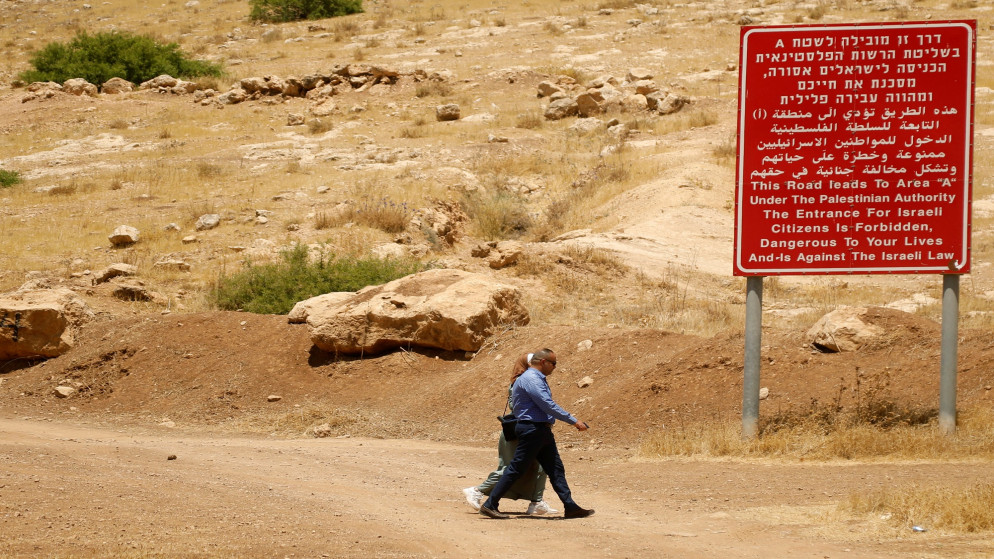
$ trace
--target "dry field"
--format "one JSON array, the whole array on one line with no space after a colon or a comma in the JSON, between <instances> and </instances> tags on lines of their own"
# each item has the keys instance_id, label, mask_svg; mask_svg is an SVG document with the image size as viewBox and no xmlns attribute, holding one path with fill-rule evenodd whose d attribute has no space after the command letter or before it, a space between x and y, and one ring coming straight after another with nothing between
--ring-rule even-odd
<instances>
[{"instance_id":1,"label":"dry field","mask_svg":"<svg viewBox=\"0 0 994 559\"><path fill-rule=\"evenodd\" d=\"M0 293L32 280L72 287L101 315L77 351L34 366L0 363L0 515L0 556L519 557L510 540L581 557L990 557L994 552L990 511L992 325L994 317L994 8L974 1L669 2L585 1L366 1L363 15L269 26L249 22L247 1L0 0L0 170L18 171L25 181L0 191ZM741 388L744 281L731 275L738 42L740 24L978 19L972 273L961 281L960 433L954 441L937 437L927 420L937 403L939 276L781 278L765 280L763 422L805 427L768 432L761 447L744 445L733 435ZM306 336L279 317L217 312L207 294L220 278L296 243L314 244L344 256L410 249L421 260L483 273L522 287L533 320L472 359L416 352L341 363L312 353ZM223 106L147 91L93 98L62 95L22 102L27 90L17 80L33 51L82 30L148 33L225 67L228 76L199 83L223 91L248 76L303 76L353 62L402 71L399 83L340 93L324 103L318 117L311 99L270 97ZM459 490L487 473L506 363L536 343L557 348L566 359L552 386L560 401L594 423L589 436L560 432L577 499L598 509L598 516L578 524L528 522L484 523L460 502ZM631 67L650 70L657 84L692 100L671 116L619 108L599 117L625 126L577 129L577 119L544 120L537 84L566 75L582 83L605 77L624 79ZM890 345L862 355L829 356L810 352L801 335L818 317L840 305L886 305L909 312ZM91 283L89 273L116 262L135 264L145 285L165 296L162 302L124 302ZM451 245L416 227L398 233L396 224L446 204L464 214ZM470 253L477 242L510 238L526 243L520 264L496 272ZM840 424L889 403L883 414L921 412L927 423L897 432ZM139 228L142 241L129 248L112 248L106 237L120 224ZM50 387L63 378L86 383L86 397L57 401ZM313 425L331 422L341 439L309 440ZM206 212L222 215L219 228L195 232L195 221ZM435 107L458 103L462 119L439 123ZM154 266L166 259L183 259L190 272ZM593 375L593 389L580 390L575 381ZM594 340L593 352L574 350L585 338ZM288 125L290 115L304 115L304 125ZM439 79L415 82L414 70Z\"/></svg>"}]
</instances>

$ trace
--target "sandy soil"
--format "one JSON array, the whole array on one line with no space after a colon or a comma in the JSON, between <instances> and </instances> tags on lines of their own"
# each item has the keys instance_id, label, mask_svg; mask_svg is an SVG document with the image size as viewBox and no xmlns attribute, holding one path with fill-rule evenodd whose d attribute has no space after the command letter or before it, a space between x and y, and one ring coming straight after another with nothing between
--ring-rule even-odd
<instances>
[{"instance_id":1,"label":"sandy soil","mask_svg":"<svg viewBox=\"0 0 994 559\"><path fill-rule=\"evenodd\" d=\"M478 515L466 505L459 490L478 481L495 462L492 448L416 440L335 439L279 440L68 424L61 420L0 419L5 468L0 477L0 553L20 556L438 557L527 557L554 552L566 557L755 557L870 558L990 556L989 538L953 538L908 531L895 538L869 536L864 527L821 529L840 495L901 482L968 484L988 480L994 471L992 464L790 464L635 460L613 450L566 450L564 454L576 498L598 513L589 519L565 521L557 517L531 517L517 514L509 521L494 521ZM505 502L504 510L523 513L524 502Z\"/></svg>"},{"instance_id":2,"label":"sandy soil","mask_svg":"<svg viewBox=\"0 0 994 559\"><path fill-rule=\"evenodd\" d=\"M474 355L406 351L362 360L337 360L312 349L304 327L287 324L285 317L227 313L103 320L87 328L81 348L65 356L0 375L0 453L6 466L0 476L0 556L522 557L554 552L581 557L985 557L994 549L988 534L963 536L888 527L874 518L851 519L835 510L851 494L915 483L970 487L989 480L994 471L990 463L792 463L720 460L649 460L639 456L639 442L656 430L699 420L734 420L741 397L741 337L734 334L705 339L647 330L524 327ZM516 516L508 522L480 517L465 504L460 489L480 482L495 464L496 421L510 358L537 342L559 349L560 369L549 379L558 400L594 426L585 434L563 426L556 429L576 500L599 511L593 518L575 521ZM788 335L769 332L763 384L772 394L762 405L763 416L819 399L853 405L856 366L860 367L864 399L871 380L884 398L905 407L933 407L937 397L937 346L927 340L937 325L911 315L879 310L893 338L860 354L815 354ZM963 406L989 405L989 371L994 345L983 331L964 333L960 401ZM51 392L58 384L78 386L77 394L62 400ZM312 438L312 429L321 422L331 425L332 438ZM507 501L502 509L523 514L525 503ZM581 390L576 380L591 375L595 384ZM593 342L591 351L575 348L584 338ZM550 488L547 501L560 505Z\"/></svg>"}]
</instances>

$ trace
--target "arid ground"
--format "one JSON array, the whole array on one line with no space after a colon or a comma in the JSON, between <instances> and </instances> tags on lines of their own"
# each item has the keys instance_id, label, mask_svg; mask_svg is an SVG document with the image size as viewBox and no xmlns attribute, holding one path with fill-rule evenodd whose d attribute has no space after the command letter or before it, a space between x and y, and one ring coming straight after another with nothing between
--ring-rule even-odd
<instances>
[{"instance_id":1,"label":"arid ground","mask_svg":"<svg viewBox=\"0 0 994 559\"><path fill-rule=\"evenodd\" d=\"M954 532L847 513L842 506L852 495L915 484L967 489L991 481L990 461L931 458L895 461L654 457L642 445L656 432L738 421L742 399L744 280L731 277L738 40L740 24L978 19L972 274L962 280L957 403L965 411L991 408L994 361L994 214L991 7L982 2L883 1L787 2L365 2L366 13L346 18L265 26L247 21L248 3L228 0L155 3L0 0L0 169L18 171L24 182L0 190L0 290L11 291L27 281L73 289L97 314L73 350L53 360L0 362L0 556L23 557L608 557L945 558L994 556L992 532ZM468 209L450 244L408 230L425 261L487 274L521 288L533 321L496 335L476 354L413 350L361 358L337 358L314 349L304 326L288 324L285 316L216 310L207 294L220 275L235 273L246 259L263 262L294 243L319 244L343 254L368 254L396 244L397 234L354 223L327 225L322 215L382 199L429 209L442 200ZM871 400L934 415L938 403L940 276L769 278L765 287L761 419L813 409L851 409ZM112 28L152 34L226 66L230 77L211 84L223 90L243 77L302 75L358 62L438 75L441 85L425 88L411 80L336 95L318 118L313 99L269 97L223 107L147 90L116 96L31 98L16 77L45 42ZM549 380L558 402L592 425L585 434L560 426L556 431L575 498L598 513L582 521L523 516L498 523L469 509L460 490L481 481L496 463L497 422L513 357L543 346L557 350L561 366ZM624 76L632 68L647 68L659 86L687 96L691 103L674 115L615 110L598 118L625 123L625 134L572 129L578 118L544 122L537 84L564 75L581 81ZM470 251L492 237L468 201L481 192L509 192L528 222L511 234L526 246L522 263L496 271ZM816 319L839 305L868 305L888 334L858 352L827 354L813 350L804 334ZM92 285L92 273L118 261L138 266L138 279L163 297L151 302L121 301L108 284ZM142 229L142 241L129 248L111 248L106 236L122 223ZM463 119L437 123L435 106L459 103ZM194 231L194 222L205 212L223 216L217 230ZM52 390L63 382L78 388L71 398L57 398ZM190 271L156 267L162 260L183 260ZM523 502L504 502L503 510L524 512ZM332 436L313 436L325 424ZM288 125L300 113L307 124Z\"/></svg>"}]
</instances>

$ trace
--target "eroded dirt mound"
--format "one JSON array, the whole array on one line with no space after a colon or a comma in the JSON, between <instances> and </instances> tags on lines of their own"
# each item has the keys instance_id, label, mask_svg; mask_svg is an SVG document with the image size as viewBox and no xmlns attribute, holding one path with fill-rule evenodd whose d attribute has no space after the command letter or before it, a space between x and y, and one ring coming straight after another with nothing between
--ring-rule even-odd
<instances>
[{"instance_id":1,"label":"eroded dirt mound","mask_svg":"<svg viewBox=\"0 0 994 559\"><path fill-rule=\"evenodd\" d=\"M79 348L61 357L4 374L0 394L10 408L24 414L55 413L118 418L152 425L169 421L177 425L302 436L317 424L329 423L334 435L429 438L442 440L487 441L496 437L496 417L503 409L510 364L516 355L543 347L556 349L561 366L549 379L556 399L570 411L594 425L593 444L631 446L653 429L672 428L702 420L736 420L742 407L743 336L737 332L706 339L654 330L522 327L501 334L476 354L401 350L374 357L338 357L313 348L304 326L288 324L284 316L220 312L199 314L156 316L96 322L86 328ZM937 408L940 344L937 325L913 315L888 311L877 318L888 328L887 341L861 352L821 354L805 344L802 333L763 332L762 384L770 393L761 403L761 415L822 405L853 406L873 398L888 400L906 408ZM994 343L985 332L962 332L959 354L959 406L989 402ZM57 397L53 391L59 385L76 389L68 398ZM591 376L592 385L580 389L578 380ZM589 351L577 347L586 340L593 342Z\"/></svg>"}]
</instances>

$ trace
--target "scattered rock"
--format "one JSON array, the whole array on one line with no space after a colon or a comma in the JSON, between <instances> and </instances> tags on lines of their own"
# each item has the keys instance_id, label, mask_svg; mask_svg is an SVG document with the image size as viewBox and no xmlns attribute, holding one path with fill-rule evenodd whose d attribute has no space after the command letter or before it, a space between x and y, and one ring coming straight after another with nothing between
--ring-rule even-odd
<instances>
[{"instance_id":1,"label":"scattered rock","mask_svg":"<svg viewBox=\"0 0 994 559\"><path fill-rule=\"evenodd\" d=\"M63 91L77 96L88 95L86 96L96 97L98 93L98 88L84 79L80 78L72 78L63 83Z\"/></svg>"},{"instance_id":2,"label":"scattered rock","mask_svg":"<svg viewBox=\"0 0 994 559\"><path fill-rule=\"evenodd\" d=\"M113 77L100 86L101 93L106 94L121 94L134 91L134 83L119 77Z\"/></svg>"},{"instance_id":3,"label":"scattered rock","mask_svg":"<svg viewBox=\"0 0 994 559\"><path fill-rule=\"evenodd\" d=\"M128 246L138 242L140 233L137 228L125 225L119 225L108 237L108 238L112 245L119 247Z\"/></svg>"},{"instance_id":4,"label":"scattered rock","mask_svg":"<svg viewBox=\"0 0 994 559\"><path fill-rule=\"evenodd\" d=\"M113 278L121 276L134 276L137 272L137 268L136 266L124 263L115 263L102 270L95 273L91 283L95 285L106 282Z\"/></svg>"},{"instance_id":5,"label":"scattered rock","mask_svg":"<svg viewBox=\"0 0 994 559\"><path fill-rule=\"evenodd\" d=\"M319 438L325 438L329 437L333 435L333 431L329 423L324 423L313 428L311 431L314 437Z\"/></svg>"},{"instance_id":6,"label":"scattered rock","mask_svg":"<svg viewBox=\"0 0 994 559\"><path fill-rule=\"evenodd\" d=\"M208 230L213 229L219 226L221 218L219 214L206 214L199 217L194 227L198 231Z\"/></svg>"},{"instance_id":7,"label":"scattered rock","mask_svg":"<svg viewBox=\"0 0 994 559\"><path fill-rule=\"evenodd\" d=\"M436 117L438 121L449 121L458 120L460 117L460 109L458 104L446 104L444 105L440 105L436 107Z\"/></svg>"},{"instance_id":8,"label":"scattered rock","mask_svg":"<svg viewBox=\"0 0 994 559\"><path fill-rule=\"evenodd\" d=\"M489 255L488 265L493 269L501 269L516 264L522 255L524 248L521 242L515 241L502 241L497 243L493 250Z\"/></svg>"}]
</instances>

